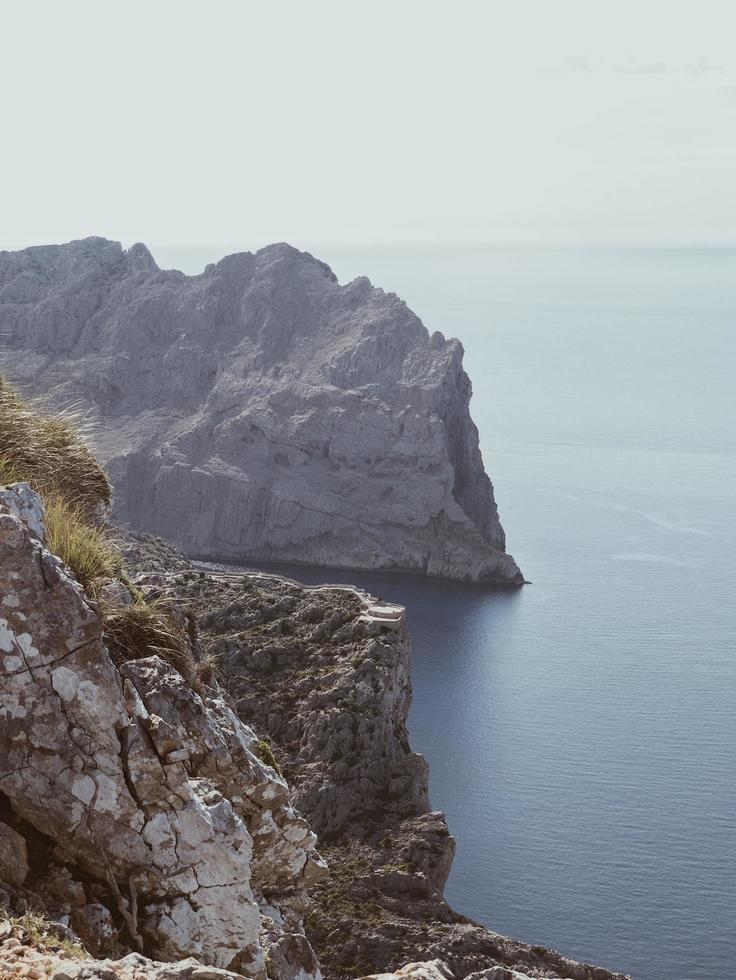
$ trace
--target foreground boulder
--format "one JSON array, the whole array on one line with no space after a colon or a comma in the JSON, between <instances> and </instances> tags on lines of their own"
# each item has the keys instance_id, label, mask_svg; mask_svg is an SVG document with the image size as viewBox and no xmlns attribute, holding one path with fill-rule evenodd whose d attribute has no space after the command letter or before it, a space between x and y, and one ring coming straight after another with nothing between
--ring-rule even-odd
<instances>
[{"instance_id":1,"label":"foreground boulder","mask_svg":"<svg viewBox=\"0 0 736 980\"><path fill-rule=\"evenodd\" d=\"M8 849L14 858L0 867L0 888L17 892L29 874L24 850L15 838L31 840L39 893L52 896L65 875L64 899L76 931L119 932L127 944L165 960L194 956L201 962L256 978L266 977L269 955L285 961L283 970L268 976L286 980L290 950L299 962L303 977L318 975L317 963L300 929L309 887L325 868L315 851L315 835L291 806L286 782L257 756L258 741L213 687L196 694L173 667L156 655L115 667L102 640L102 622L95 607L63 563L45 548L41 503L25 485L0 490L0 853Z\"/></svg>"},{"instance_id":2,"label":"foreground boulder","mask_svg":"<svg viewBox=\"0 0 736 980\"><path fill-rule=\"evenodd\" d=\"M66 397L94 408L99 427L97 441L117 488L116 515L137 528L162 534L195 555L309 562L355 568L402 568L437 576L520 585L524 578L509 554L469 408L471 384L462 367L462 344L429 332L401 300L361 278L341 287L327 265L284 244L230 256L193 277L159 269L143 244L124 252L118 243L94 239L0 254L0 320L5 368L14 380L31 383L35 392L62 389Z\"/></svg>"}]
</instances>

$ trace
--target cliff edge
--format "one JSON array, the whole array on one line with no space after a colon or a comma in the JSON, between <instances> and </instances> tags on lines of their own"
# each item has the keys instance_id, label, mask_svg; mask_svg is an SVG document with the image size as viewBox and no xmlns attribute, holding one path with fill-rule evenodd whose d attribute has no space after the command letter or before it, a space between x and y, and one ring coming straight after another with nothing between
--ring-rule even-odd
<instances>
[{"instance_id":1,"label":"cliff edge","mask_svg":"<svg viewBox=\"0 0 736 980\"><path fill-rule=\"evenodd\" d=\"M406 569L442 577L520 585L524 578L505 548L505 538L469 411L471 384L462 367L462 344L429 332L400 299L360 278L342 287L326 264L285 244L228 256L196 277L159 269L143 244L124 251L118 243L92 238L71 243L0 253L0 333L5 371L12 379L94 410L98 456L106 463L116 487L115 516L135 528L161 534L198 557L295 561L344 567Z\"/></svg>"}]
</instances>

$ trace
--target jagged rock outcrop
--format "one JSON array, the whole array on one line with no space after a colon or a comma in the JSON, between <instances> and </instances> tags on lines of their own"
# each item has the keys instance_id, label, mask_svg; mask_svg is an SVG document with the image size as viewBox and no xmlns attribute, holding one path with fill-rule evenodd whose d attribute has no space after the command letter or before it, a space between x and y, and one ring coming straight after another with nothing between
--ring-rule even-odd
<instances>
[{"instance_id":1,"label":"jagged rock outcrop","mask_svg":"<svg viewBox=\"0 0 736 980\"><path fill-rule=\"evenodd\" d=\"M241 716L279 745L290 745L290 753L281 760L298 808L309 815L310 824L320 836L333 837L363 815L368 808L396 817L429 811L426 760L410 750L405 722L411 699L407 632L402 608L374 600L358 590L324 587L307 589L295 583L267 576L200 578L194 575L166 579L165 592L173 590L189 608L200 613L199 625L211 654L217 657L223 680Z\"/></svg>"},{"instance_id":2,"label":"jagged rock outcrop","mask_svg":"<svg viewBox=\"0 0 736 980\"><path fill-rule=\"evenodd\" d=\"M461 343L428 332L403 302L361 278L341 287L325 264L284 244L230 256L193 277L159 270L143 244L124 251L117 243L96 239L0 254L0 323L5 369L11 378L93 407L98 421L97 444L117 487L116 515L136 527L164 535L194 555L296 561L360 568L403 568L443 577L522 584L521 572L509 555L468 407L472 386L462 367Z\"/></svg>"},{"instance_id":3,"label":"jagged rock outcrop","mask_svg":"<svg viewBox=\"0 0 736 980\"><path fill-rule=\"evenodd\" d=\"M285 779L258 757L258 738L235 715L216 687L196 694L172 666L156 655L115 666L104 644L99 612L65 565L45 548L41 501L25 484L0 490L0 849L13 846L13 834L32 838L35 858L49 857L38 871L40 891L52 897L64 875L64 897L76 931L113 929L114 918L131 943L164 960L190 957L255 978L292 979L287 967L296 960L302 980L319 976L318 965L300 929L309 889L324 871L311 829L292 807ZM28 874L19 847L15 862L0 868L0 880L9 889L19 889Z\"/></svg>"}]
</instances>

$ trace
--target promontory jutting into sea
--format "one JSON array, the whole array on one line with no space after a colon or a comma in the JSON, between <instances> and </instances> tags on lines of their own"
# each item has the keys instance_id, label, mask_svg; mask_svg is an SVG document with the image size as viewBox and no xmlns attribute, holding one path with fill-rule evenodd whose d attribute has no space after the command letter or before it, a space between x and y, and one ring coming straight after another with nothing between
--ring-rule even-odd
<instances>
[{"instance_id":1,"label":"promontory jutting into sea","mask_svg":"<svg viewBox=\"0 0 736 980\"><path fill-rule=\"evenodd\" d=\"M0 980L728 980L736 977L736 723L736 530L736 259L734 3L374 0L27 2L2 8L3 145L0 174Z\"/></svg>"},{"instance_id":2,"label":"promontory jutting into sea","mask_svg":"<svg viewBox=\"0 0 736 980\"><path fill-rule=\"evenodd\" d=\"M334 250L333 266L286 243L229 255L190 273L161 269L146 246L91 238L0 253L0 905L0 980L16 976L118 980L335 980L378 975L396 980L625 980L708 980L729 975L734 882L729 802L735 789L730 757L734 663L725 650L734 580L728 495L736 454L729 414L733 254L501 249ZM506 543L487 469L493 474L517 564Z\"/></svg>"}]
</instances>

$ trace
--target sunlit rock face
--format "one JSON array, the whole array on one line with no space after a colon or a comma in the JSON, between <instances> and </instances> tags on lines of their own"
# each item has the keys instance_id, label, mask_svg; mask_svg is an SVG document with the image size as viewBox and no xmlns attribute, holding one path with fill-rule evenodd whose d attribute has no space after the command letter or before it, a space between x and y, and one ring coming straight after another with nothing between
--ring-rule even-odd
<instances>
[{"instance_id":1,"label":"sunlit rock face","mask_svg":"<svg viewBox=\"0 0 736 980\"><path fill-rule=\"evenodd\" d=\"M197 556L297 561L360 568L400 568L442 577L522 584L521 572L505 550L505 539L469 412L471 384L462 367L462 344L429 332L401 300L360 278L342 287L325 264L284 244L227 257L195 277L159 269L143 244L124 251L119 244L100 239L0 254L0 331L5 349L4 369L12 379L92 408L97 424L96 442L118 488L116 515L138 528L164 535Z\"/></svg>"},{"instance_id":2,"label":"sunlit rock face","mask_svg":"<svg viewBox=\"0 0 736 980\"><path fill-rule=\"evenodd\" d=\"M107 896L138 910L130 936L162 960L192 956L219 968L233 967L259 980L266 977L265 962L270 949L280 950L286 962L309 960L315 967L300 974L314 980L319 968L300 930L309 888L325 869L315 850L316 837L292 806L283 778L259 759L257 736L239 720L215 685L196 693L171 665L156 655L114 666L104 643L99 611L63 563L46 549L41 501L24 483L0 490L0 796L19 829L49 850L50 873L66 873L65 899L79 891L75 925L93 910L84 888L109 888ZM21 888L29 871L18 831L0 822L0 849L15 853L13 863L0 865L0 891Z\"/></svg>"}]
</instances>

